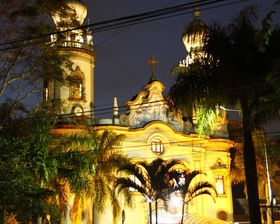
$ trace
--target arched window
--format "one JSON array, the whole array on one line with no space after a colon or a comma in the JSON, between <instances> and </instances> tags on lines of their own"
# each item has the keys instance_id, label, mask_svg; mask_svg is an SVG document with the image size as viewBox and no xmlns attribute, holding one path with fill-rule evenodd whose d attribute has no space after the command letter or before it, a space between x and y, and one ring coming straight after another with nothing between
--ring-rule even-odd
<instances>
[{"instance_id":1,"label":"arched window","mask_svg":"<svg viewBox=\"0 0 280 224\"><path fill-rule=\"evenodd\" d=\"M224 176L220 175L216 175L215 178L215 185L218 196L219 195L225 194L224 187Z\"/></svg>"},{"instance_id":2,"label":"arched window","mask_svg":"<svg viewBox=\"0 0 280 224\"><path fill-rule=\"evenodd\" d=\"M48 82L44 82L43 87L43 99L44 101L48 101L49 99L49 88L48 84L50 84Z\"/></svg>"},{"instance_id":3,"label":"arched window","mask_svg":"<svg viewBox=\"0 0 280 224\"><path fill-rule=\"evenodd\" d=\"M153 139L151 143L151 149L153 153L157 155L161 155L164 151L164 147L162 143L159 139Z\"/></svg>"},{"instance_id":4,"label":"arched window","mask_svg":"<svg viewBox=\"0 0 280 224\"><path fill-rule=\"evenodd\" d=\"M83 95L83 79L79 76L77 74L74 78L74 82L72 86L72 97L75 99L82 99Z\"/></svg>"},{"instance_id":5,"label":"arched window","mask_svg":"<svg viewBox=\"0 0 280 224\"><path fill-rule=\"evenodd\" d=\"M85 77L79 66L77 66L74 72L69 76L70 90L70 99L83 99L85 98L84 94L85 88L84 84L85 82Z\"/></svg>"}]
</instances>

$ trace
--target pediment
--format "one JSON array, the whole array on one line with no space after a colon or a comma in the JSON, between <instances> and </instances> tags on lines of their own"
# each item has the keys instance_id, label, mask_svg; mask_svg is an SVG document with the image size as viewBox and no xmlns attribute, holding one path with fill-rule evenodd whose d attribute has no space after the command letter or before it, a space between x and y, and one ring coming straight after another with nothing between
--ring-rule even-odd
<instances>
[{"instance_id":1,"label":"pediment","mask_svg":"<svg viewBox=\"0 0 280 224\"><path fill-rule=\"evenodd\" d=\"M165 88L163 84L159 81L155 81L143 87L143 92L138 93L132 100L128 101L124 104L128 109L128 114L120 116L121 122L131 127L135 128L142 127L146 124L152 121L158 120L166 122L168 121L167 111L168 107L165 102L163 95L162 97L162 92Z\"/></svg>"},{"instance_id":2,"label":"pediment","mask_svg":"<svg viewBox=\"0 0 280 224\"><path fill-rule=\"evenodd\" d=\"M160 81L153 81L142 88L144 89L129 101L127 101L124 105L127 109L127 114L120 115L119 119L121 125L128 126L132 128L139 128L143 127L147 124L154 121L161 121L166 123L171 126L174 130L185 133L189 133L193 131L193 126L189 121L185 122L182 120L182 116L177 116L169 111L168 110L168 106L162 94L165 87Z\"/></svg>"},{"instance_id":3,"label":"pediment","mask_svg":"<svg viewBox=\"0 0 280 224\"><path fill-rule=\"evenodd\" d=\"M227 166L220 158L215 162L216 163L212 165L214 166L211 166L211 169L226 169L227 167Z\"/></svg>"}]
</instances>

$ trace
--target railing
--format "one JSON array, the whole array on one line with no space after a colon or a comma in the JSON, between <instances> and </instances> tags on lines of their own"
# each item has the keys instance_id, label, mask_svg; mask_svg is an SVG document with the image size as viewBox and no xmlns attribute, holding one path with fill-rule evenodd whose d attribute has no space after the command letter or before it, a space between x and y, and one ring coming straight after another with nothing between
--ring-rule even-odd
<instances>
[{"instance_id":1,"label":"railing","mask_svg":"<svg viewBox=\"0 0 280 224\"><path fill-rule=\"evenodd\" d=\"M56 42L52 42L57 46L62 47L66 47L77 48L84 49L89 51L93 51L94 49L93 50L93 45L85 43L84 43L77 41L54 41Z\"/></svg>"}]
</instances>

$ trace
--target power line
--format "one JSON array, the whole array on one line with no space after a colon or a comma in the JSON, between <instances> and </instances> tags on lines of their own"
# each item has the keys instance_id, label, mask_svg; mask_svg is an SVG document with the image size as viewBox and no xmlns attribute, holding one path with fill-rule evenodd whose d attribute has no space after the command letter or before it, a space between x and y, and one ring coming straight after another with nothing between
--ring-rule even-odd
<instances>
[{"instance_id":1,"label":"power line","mask_svg":"<svg viewBox=\"0 0 280 224\"><path fill-rule=\"evenodd\" d=\"M25 43L21 45L26 47L26 43L32 43L32 41L43 38L48 38L52 35L64 33L79 29L86 29L90 27L93 27L91 31L94 32L98 32L105 31L109 29L114 29L133 24L138 23L148 22L155 21L154 17L155 18L163 16L159 19L169 18L171 16L165 16L167 15L187 10L193 9L194 6L197 2L199 7L229 1L229 0L202 0L184 4L175 6L144 13L134 15L130 16L122 17L111 20L81 26L66 30L49 33L42 35L27 38L23 39L15 39L6 42L0 43L0 47L3 46L0 50L1 51L8 49L11 49L11 47L5 47L5 46L14 44ZM220 7L228 5L240 3L245 2L243 0L237 1L208 8L207 9ZM174 16L182 15L183 14L178 14ZM21 47L19 45L14 47Z\"/></svg>"},{"instance_id":2,"label":"power line","mask_svg":"<svg viewBox=\"0 0 280 224\"><path fill-rule=\"evenodd\" d=\"M131 26L126 27L123 29L114 34L102 41L97 44L95 44L95 48L100 45L112 38L128 29L133 26L139 23L140 22L136 22L136 23L129 25ZM175 1L176 0L172 0L172 1L165 5L160 8L161 9L165 8L165 7Z\"/></svg>"}]
</instances>

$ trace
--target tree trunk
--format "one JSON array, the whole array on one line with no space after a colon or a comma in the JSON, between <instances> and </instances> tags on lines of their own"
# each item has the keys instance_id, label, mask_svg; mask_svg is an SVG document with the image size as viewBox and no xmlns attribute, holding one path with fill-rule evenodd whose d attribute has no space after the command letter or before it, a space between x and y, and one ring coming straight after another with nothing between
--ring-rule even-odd
<instances>
[{"instance_id":1,"label":"tree trunk","mask_svg":"<svg viewBox=\"0 0 280 224\"><path fill-rule=\"evenodd\" d=\"M98 209L96 205L98 203L94 202L93 207L93 224L98 224L99 222L99 216L98 218L99 214Z\"/></svg>"},{"instance_id":2,"label":"tree trunk","mask_svg":"<svg viewBox=\"0 0 280 224\"><path fill-rule=\"evenodd\" d=\"M261 224L261 216L259 200L258 187L258 181L256 163L256 159L252 136L252 130L251 117L252 115L248 107L247 97L244 97L241 102L242 111L243 117L242 124L243 122L243 128L244 142L243 149L244 163L246 182L249 208L250 218L250 223L255 224Z\"/></svg>"},{"instance_id":3,"label":"tree trunk","mask_svg":"<svg viewBox=\"0 0 280 224\"><path fill-rule=\"evenodd\" d=\"M6 219L7 221L6 214L6 208L5 204L1 210L0 210L2 214L1 213L2 223L5 224L6 224Z\"/></svg>"},{"instance_id":4,"label":"tree trunk","mask_svg":"<svg viewBox=\"0 0 280 224\"><path fill-rule=\"evenodd\" d=\"M152 205L150 199L148 199L149 201L149 212L150 224L152 224Z\"/></svg>"},{"instance_id":5,"label":"tree trunk","mask_svg":"<svg viewBox=\"0 0 280 224\"><path fill-rule=\"evenodd\" d=\"M38 217L37 218L37 224L42 224L42 216Z\"/></svg>"},{"instance_id":6,"label":"tree trunk","mask_svg":"<svg viewBox=\"0 0 280 224\"><path fill-rule=\"evenodd\" d=\"M158 201L156 198L155 203L155 212L156 224L158 224Z\"/></svg>"},{"instance_id":7,"label":"tree trunk","mask_svg":"<svg viewBox=\"0 0 280 224\"><path fill-rule=\"evenodd\" d=\"M181 224L183 224L184 215L185 203L184 199L181 201L183 201L182 206L182 211Z\"/></svg>"}]
</instances>

